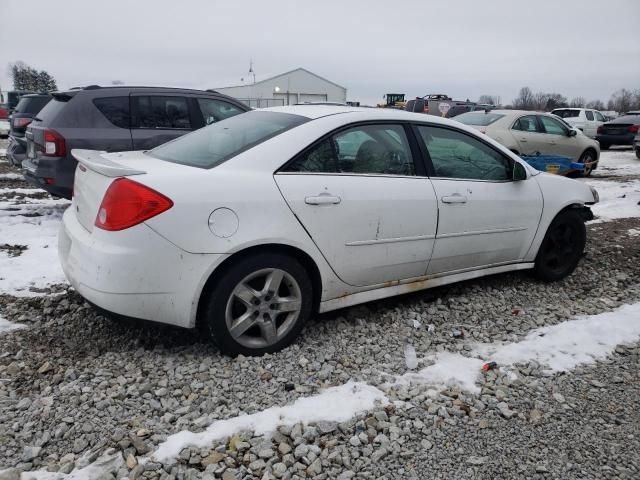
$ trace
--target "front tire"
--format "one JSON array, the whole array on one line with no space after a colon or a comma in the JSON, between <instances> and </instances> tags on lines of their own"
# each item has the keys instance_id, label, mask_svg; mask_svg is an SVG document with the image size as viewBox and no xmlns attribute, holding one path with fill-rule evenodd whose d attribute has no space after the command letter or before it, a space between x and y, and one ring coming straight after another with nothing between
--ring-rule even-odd
<instances>
[{"instance_id":1,"label":"front tire","mask_svg":"<svg viewBox=\"0 0 640 480\"><path fill-rule=\"evenodd\" d=\"M582 173L582 176L586 177L590 176L592 172L597 166L596 156L594 150L586 150L581 156L578 162L584 164L584 169Z\"/></svg>"},{"instance_id":2,"label":"front tire","mask_svg":"<svg viewBox=\"0 0 640 480\"><path fill-rule=\"evenodd\" d=\"M220 277L206 300L204 311L203 325L210 337L218 346L222 352L234 356L238 354L255 356L278 351L290 345L299 334L312 312L313 298L313 290L311 281L304 268L295 258L280 253L264 253L249 256L232 265Z\"/></svg>"},{"instance_id":3,"label":"front tire","mask_svg":"<svg viewBox=\"0 0 640 480\"><path fill-rule=\"evenodd\" d=\"M534 274L541 280L547 282L552 282L560 280L571 274L575 269L584 251L586 243L586 228L583 220L578 212L571 210L565 210L556 216L548 228L535 260Z\"/></svg>"}]
</instances>

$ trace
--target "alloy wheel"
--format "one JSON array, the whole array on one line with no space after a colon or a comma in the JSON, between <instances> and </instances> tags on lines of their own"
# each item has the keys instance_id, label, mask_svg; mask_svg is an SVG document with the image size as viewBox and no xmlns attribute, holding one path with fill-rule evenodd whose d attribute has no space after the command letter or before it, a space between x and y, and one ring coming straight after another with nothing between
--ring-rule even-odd
<instances>
[{"instance_id":1,"label":"alloy wheel","mask_svg":"<svg viewBox=\"0 0 640 480\"><path fill-rule=\"evenodd\" d=\"M296 322L302 307L302 296L300 287L292 275L283 270L275 268L265 268L249 274L236 285L228 299L225 312L225 322L230 335L238 343L249 348L263 348L273 345L286 336Z\"/></svg>"}]
</instances>

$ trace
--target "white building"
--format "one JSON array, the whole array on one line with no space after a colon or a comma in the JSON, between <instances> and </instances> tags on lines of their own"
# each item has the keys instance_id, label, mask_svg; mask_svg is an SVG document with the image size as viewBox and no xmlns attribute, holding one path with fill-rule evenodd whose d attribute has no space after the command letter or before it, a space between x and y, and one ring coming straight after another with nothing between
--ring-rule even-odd
<instances>
[{"instance_id":1,"label":"white building","mask_svg":"<svg viewBox=\"0 0 640 480\"><path fill-rule=\"evenodd\" d=\"M291 105L303 102L334 102L345 103L347 89L303 68L299 68L259 81L236 86L213 88L219 92L240 99L252 107L262 107L284 105Z\"/></svg>"}]
</instances>

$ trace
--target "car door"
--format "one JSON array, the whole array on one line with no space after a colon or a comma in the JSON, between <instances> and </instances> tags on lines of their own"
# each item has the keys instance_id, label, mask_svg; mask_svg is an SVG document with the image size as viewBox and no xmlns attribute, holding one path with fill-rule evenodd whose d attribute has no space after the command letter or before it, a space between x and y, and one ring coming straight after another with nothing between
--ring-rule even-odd
<instances>
[{"instance_id":1,"label":"car door","mask_svg":"<svg viewBox=\"0 0 640 480\"><path fill-rule=\"evenodd\" d=\"M594 138L597 130L596 119L593 111L589 110L584 110L585 120L585 126L583 132L585 135L591 138Z\"/></svg>"},{"instance_id":2,"label":"car door","mask_svg":"<svg viewBox=\"0 0 640 480\"><path fill-rule=\"evenodd\" d=\"M192 99L186 96L163 93L137 93L131 95L132 125L131 134L134 150L148 150L181 136L201 126L195 114Z\"/></svg>"},{"instance_id":3,"label":"car door","mask_svg":"<svg viewBox=\"0 0 640 480\"><path fill-rule=\"evenodd\" d=\"M577 161L582 153L576 135L569 136L569 127L550 115L540 115L538 116L544 132L545 141L547 145L545 153L567 156Z\"/></svg>"},{"instance_id":4,"label":"car door","mask_svg":"<svg viewBox=\"0 0 640 480\"><path fill-rule=\"evenodd\" d=\"M438 204L438 227L432 257L426 273L433 275L499 265L521 261L529 249L537 230L543 207L542 195L536 181L532 179L513 181L513 160L479 139L465 132L450 127L421 125L416 127L419 139L423 142L428 159L433 169L431 180L435 190Z\"/></svg>"},{"instance_id":5,"label":"car door","mask_svg":"<svg viewBox=\"0 0 640 480\"><path fill-rule=\"evenodd\" d=\"M375 123L346 127L324 138L304 151L274 176L287 203L338 276L347 284L358 286L374 285L424 275L432 252L437 226L437 207L434 190L424 171L424 165L416 160L418 155L415 144L408 141L413 133L401 124L391 123Z\"/></svg>"},{"instance_id":6,"label":"car door","mask_svg":"<svg viewBox=\"0 0 640 480\"><path fill-rule=\"evenodd\" d=\"M519 147L519 152L524 155L530 155L538 153L546 153L547 145L545 136L536 116L532 114L520 116L513 124L511 128L511 132L515 139Z\"/></svg>"},{"instance_id":7,"label":"car door","mask_svg":"<svg viewBox=\"0 0 640 480\"><path fill-rule=\"evenodd\" d=\"M593 137L594 139L597 134L597 129L607 121L606 119L602 113L598 111L594 111L595 119L594 125L595 129L595 131Z\"/></svg>"}]
</instances>

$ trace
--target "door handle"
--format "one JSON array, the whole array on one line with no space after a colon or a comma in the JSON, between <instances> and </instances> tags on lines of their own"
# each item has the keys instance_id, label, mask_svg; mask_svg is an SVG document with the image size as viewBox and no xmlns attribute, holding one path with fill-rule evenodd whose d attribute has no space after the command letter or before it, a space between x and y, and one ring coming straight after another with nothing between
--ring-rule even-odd
<instances>
[{"instance_id":1,"label":"door handle","mask_svg":"<svg viewBox=\"0 0 640 480\"><path fill-rule=\"evenodd\" d=\"M341 201L341 197L335 196L328 194L321 194L316 196L311 196L305 197L305 203L311 205L322 205L339 204Z\"/></svg>"},{"instance_id":2,"label":"door handle","mask_svg":"<svg viewBox=\"0 0 640 480\"><path fill-rule=\"evenodd\" d=\"M523 142L527 142L526 138L520 138L520 141Z\"/></svg>"},{"instance_id":3,"label":"door handle","mask_svg":"<svg viewBox=\"0 0 640 480\"><path fill-rule=\"evenodd\" d=\"M454 195L444 196L441 199L443 203L466 203L467 201L467 197L459 194L452 194Z\"/></svg>"}]
</instances>

